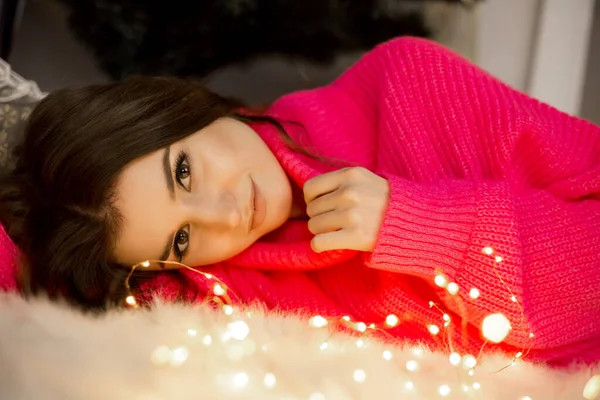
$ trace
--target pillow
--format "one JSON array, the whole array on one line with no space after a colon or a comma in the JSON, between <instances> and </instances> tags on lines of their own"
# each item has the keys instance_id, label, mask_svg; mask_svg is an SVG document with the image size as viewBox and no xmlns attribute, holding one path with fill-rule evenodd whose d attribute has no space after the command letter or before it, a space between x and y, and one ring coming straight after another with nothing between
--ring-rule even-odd
<instances>
[{"instance_id":1,"label":"pillow","mask_svg":"<svg viewBox=\"0 0 600 400\"><path fill-rule=\"evenodd\" d=\"M25 122L34 107L44 96L35 83L24 79L12 71L8 63L0 58L0 176L5 176L14 168L16 161L13 155L14 148L22 141ZM0 291L12 291L17 289L17 262L18 252L16 247L6 233L4 228L0 226Z\"/></svg>"},{"instance_id":2,"label":"pillow","mask_svg":"<svg viewBox=\"0 0 600 400\"><path fill-rule=\"evenodd\" d=\"M45 96L34 82L28 81L12 71L10 65L0 58L0 176L5 176L14 168L16 160L14 158L13 153L15 146L21 142L25 124L27 118L37 103Z\"/></svg>"}]
</instances>

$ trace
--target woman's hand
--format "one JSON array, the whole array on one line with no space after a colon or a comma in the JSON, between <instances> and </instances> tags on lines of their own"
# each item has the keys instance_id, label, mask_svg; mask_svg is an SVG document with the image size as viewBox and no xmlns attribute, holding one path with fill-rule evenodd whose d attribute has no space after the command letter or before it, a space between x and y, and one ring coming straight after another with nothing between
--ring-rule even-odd
<instances>
[{"instance_id":1,"label":"woman's hand","mask_svg":"<svg viewBox=\"0 0 600 400\"><path fill-rule=\"evenodd\" d=\"M315 236L311 242L312 249L316 252L343 249L362 251L373 251L378 235L389 201L389 194L390 190L388 181L366 169L359 167L353 167L343 169L318 176L307 181L304 186L304 195L309 219L308 228Z\"/></svg>"}]
</instances>

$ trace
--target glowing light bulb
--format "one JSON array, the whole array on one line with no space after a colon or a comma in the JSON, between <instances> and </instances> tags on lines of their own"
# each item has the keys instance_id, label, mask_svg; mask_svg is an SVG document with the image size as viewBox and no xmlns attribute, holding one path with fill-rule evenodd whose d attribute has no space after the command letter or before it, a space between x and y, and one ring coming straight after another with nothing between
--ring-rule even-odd
<instances>
[{"instance_id":1,"label":"glowing light bulb","mask_svg":"<svg viewBox=\"0 0 600 400\"><path fill-rule=\"evenodd\" d=\"M219 283L216 283L213 287L213 293L217 296L221 296L225 295L226 291Z\"/></svg>"},{"instance_id":2,"label":"glowing light bulb","mask_svg":"<svg viewBox=\"0 0 600 400\"><path fill-rule=\"evenodd\" d=\"M360 348L364 346L364 341L362 339L358 339L356 342L356 346Z\"/></svg>"},{"instance_id":3,"label":"glowing light bulb","mask_svg":"<svg viewBox=\"0 0 600 400\"><path fill-rule=\"evenodd\" d=\"M469 293L469 296L473 299L477 299L480 295L480 291L476 288L472 288Z\"/></svg>"},{"instance_id":4,"label":"glowing light bulb","mask_svg":"<svg viewBox=\"0 0 600 400\"><path fill-rule=\"evenodd\" d=\"M513 295L512 297L511 295L511 301L516 303L517 302L517 298Z\"/></svg>"},{"instance_id":5,"label":"glowing light bulb","mask_svg":"<svg viewBox=\"0 0 600 400\"><path fill-rule=\"evenodd\" d=\"M327 342L323 342L320 346L320 350L324 350L328 348L328 344Z\"/></svg>"},{"instance_id":6,"label":"glowing light bulb","mask_svg":"<svg viewBox=\"0 0 600 400\"><path fill-rule=\"evenodd\" d=\"M471 370L476 366L477 362L476 358L472 355L469 354L464 356L462 361L463 363L463 368L466 369Z\"/></svg>"},{"instance_id":7,"label":"glowing light bulb","mask_svg":"<svg viewBox=\"0 0 600 400\"><path fill-rule=\"evenodd\" d=\"M450 320L450 316L448 314L444 314L443 316L443 320L447 322L451 321Z\"/></svg>"},{"instance_id":8,"label":"glowing light bulb","mask_svg":"<svg viewBox=\"0 0 600 400\"><path fill-rule=\"evenodd\" d=\"M140 267L141 266L145 268L151 267L150 266L150 261L146 260L147 261L142 261L144 262L140 263Z\"/></svg>"},{"instance_id":9,"label":"glowing light bulb","mask_svg":"<svg viewBox=\"0 0 600 400\"><path fill-rule=\"evenodd\" d=\"M433 325L429 325L428 328L429 332L433 335L435 335L439 334L440 330L438 326L431 324Z\"/></svg>"},{"instance_id":10,"label":"glowing light bulb","mask_svg":"<svg viewBox=\"0 0 600 400\"><path fill-rule=\"evenodd\" d=\"M455 283L454 282L450 282L447 286L447 290L451 295L455 295L457 294L459 290L459 286Z\"/></svg>"},{"instance_id":11,"label":"glowing light bulb","mask_svg":"<svg viewBox=\"0 0 600 400\"><path fill-rule=\"evenodd\" d=\"M189 355L189 354L188 350L184 347L179 347L172 350L170 355L170 359L169 361L170 365L177 367L182 365L187 359Z\"/></svg>"},{"instance_id":12,"label":"glowing light bulb","mask_svg":"<svg viewBox=\"0 0 600 400\"><path fill-rule=\"evenodd\" d=\"M412 354L418 357L420 357L422 356L424 352L422 348L417 348L419 347L412 349Z\"/></svg>"},{"instance_id":13,"label":"glowing light bulb","mask_svg":"<svg viewBox=\"0 0 600 400\"><path fill-rule=\"evenodd\" d=\"M408 390L412 390L414 389L414 385L413 382L409 381L407 381L404 386Z\"/></svg>"},{"instance_id":14,"label":"glowing light bulb","mask_svg":"<svg viewBox=\"0 0 600 400\"><path fill-rule=\"evenodd\" d=\"M205 335L202 340L204 344L208 346L209 345L212 343L212 337L209 335Z\"/></svg>"},{"instance_id":15,"label":"glowing light bulb","mask_svg":"<svg viewBox=\"0 0 600 400\"><path fill-rule=\"evenodd\" d=\"M151 355L151 361L156 365L163 365L168 363L171 357L171 350L166 346L160 346L156 348L155 348Z\"/></svg>"},{"instance_id":16,"label":"glowing light bulb","mask_svg":"<svg viewBox=\"0 0 600 400\"><path fill-rule=\"evenodd\" d=\"M222 309L226 315L232 315L234 310L232 306L230 305L224 305Z\"/></svg>"},{"instance_id":17,"label":"glowing light bulb","mask_svg":"<svg viewBox=\"0 0 600 400\"><path fill-rule=\"evenodd\" d=\"M365 332L367 328L366 324L363 322L358 322L356 325L356 330L360 332Z\"/></svg>"},{"instance_id":18,"label":"glowing light bulb","mask_svg":"<svg viewBox=\"0 0 600 400\"><path fill-rule=\"evenodd\" d=\"M458 366L460 363L462 359L461 355L457 353L453 352L449 357L449 360L452 365L454 366Z\"/></svg>"},{"instance_id":19,"label":"glowing light bulb","mask_svg":"<svg viewBox=\"0 0 600 400\"><path fill-rule=\"evenodd\" d=\"M498 313L486 316L483 321L481 331L484 337L489 341L493 343L501 343L508 335L511 330L511 325L509 321L503 314Z\"/></svg>"},{"instance_id":20,"label":"glowing light bulb","mask_svg":"<svg viewBox=\"0 0 600 400\"><path fill-rule=\"evenodd\" d=\"M265 387L269 388L270 389L275 387L276 383L276 378L274 374L272 373L267 373L264 377L263 382Z\"/></svg>"},{"instance_id":21,"label":"glowing light bulb","mask_svg":"<svg viewBox=\"0 0 600 400\"><path fill-rule=\"evenodd\" d=\"M474 382L472 385L472 387L476 390L480 389L481 385L478 382Z\"/></svg>"},{"instance_id":22,"label":"glowing light bulb","mask_svg":"<svg viewBox=\"0 0 600 400\"><path fill-rule=\"evenodd\" d=\"M327 326L328 324L328 320L323 317L318 315L313 317L309 320L309 325L314 328L322 328Z\"/></svg>"},{"instance_id":23,"label":"glowing light bulb","mask_svg":"<svg viewBox=\"0 0 600 400\"><path fill-rule=\"evenodd\" d=\"M439 394L444 397L449 395L451 392L451 388L447 385L441 385L438 390Z\"/></svg>"},{"instance_id":24,"label":"glowing light bulb","mask_svg":"<svg viewBox=\"0 0 600 400\"><path fill-rule=\"evenodd\" d=\"M468 371L468 375L471 376L475 375L474 374L474 370L472 369Z\"/></svg>"},{"instance_id":25,"label":"glowing light bulb","mask_svg":"<svg viewBox=\"0 0 600 400\"><path fill-rule=\"evenodd\" d=\"M391 351L387 350L386 349L383 353L383 358L388 361L392 359L393 355Z\"/></svg>"},{"instance_id":26,"label":"glowing light bulb","mask_svg":"<svg viewBox=\"0 0 600 400\"><path fill-rule=\"evenodd\" d=\"M138 305L137 304L137 303L134 297L135 296L130 295L126 297L126 303L132 306Z\"/></svg>"},{"instance_id":27,"label":"glowing light bulb","mask_svg":"<svg viewBox=\"0 0 600 400\"><path fill-rule=\"evenodd\" d=\"M213 278L213 275L208 273L205 274L206 279L207 279L209 280Z\"/></svg>"},{"instance_id":28,"label":"glowing light bulb","mask_svg":"<svg viewBox=\"0 0 600 400\"><path fill-rule=\"evenodd\" d=\"M393 314L391 314L387 316L385 322L386 325L391 328L397 326L399 322L399 318L395 315Z\"/></svg>"},{"instance_id":29,"label":"glowing light bulb","mask_svg":"<svg viewBox=\"0 0 600 400\"><path fill-rule=\"evenodd\" d=\"M446 278L442 275L436 275L434 279L435 284L438 286L443 288L447 286L448 282Z\"/></svg>"},{"instance_id":30,"label":"glowing light bulb","mask_svg":"<svg viewBox=\"0 0 600 400\"><path fill-rule=\"evenodd\" d=\"M227 327L231 337L237 340L243 340L249 335L250 329L247 324L243 321L236 321L228 324Z\"/></svg>"},{"instance_id":31,"label":"glowing light bulb","mask_svg":"<svg viewBox=\"0 0 600 400\"><path fill-rule=\"evenodd\" d=\"M487 255L492 255L494 252L493 248L489 247L484 247L482 250L483 253Z\"/></svg>"},{"instance_id":32,"label":"glowing light bulb","mask_svg":"<svg viewBox=\"0 0 600 400\"><path fill-rule=\"evenodd\" d=\"M406 364L406 369L409 371L414 372L418 370L419 369L419 365L417 361L413 360L409 360Z\"/></svg>"},{"instance_id":33,"label":"glowing light bulb","mask_svg":"<svg viewBox=\"0 0 600 400\"><path fill-rule=\"evenodd\" d=\"M356 383L361 383L365 382L366 378L366 373L365 371L361 369L358 369L354 371L353 376L354 381L358 382Z\"/></svg>"},{"instance_id":34,"label":"glowing light bulb","mask_svg":"<svg viewBox=\"0 0 600 400\"><path fill-rule=\"evenodd\" d=\"M600 373L591 377L586 384L583 391L583 397L588 400L592 400L597 398L600 394Z\"/></svg>"},{"instance_id":35,"label":"glowing light bulb","mask_svg":"<svg viewBox=\"0 0 600 400\"><path fill-rule=\"evenodd\" d=\"M195 336L197 335L197 331L194 329L188 329L187 332L188 335L191 336Z\"/></svg>"},{"instance_id":36,"label":"glowing light bulb","mask_svg":"<svg viewBox=\"0 0 600 400\"><path fill-rule=\"evenodd\" d=\"M248 374L242 372L234 375L233 380L233 384L238 387L242 388L246 386L249 382L249 378Z\"/></svg>"},{"instance_id":37,"label":"glowing light bulb","mask_svg":"<svg viewBox=\"0 0 600 400\"><path fill-rule=\"evenodd\" d=\"M525 397L521 397L520 400L531 400L533 399L529 396L523 396Z\"/></svg>"},{"instance_id":38,"label":"glowing light bulb","mask_svg":"<svg viewBox=\"0 0 600 400\"><path fill-rule=\"evenodd\" d=\"M500 263L504 260L503 259L501 256L497 255L495 257L495 261L496 263Z\"/></svg>"},{"instance_id":39,"label":"glowing light bulb","mask_svg":"<svg viewBox=\"0 0 600 400\"><path fill-rule=\"evenodd\" d=\"M350 317L348 316L343 316L341 319L347 322L351 321L350 320Z\"/></svg>"}]
</instances>

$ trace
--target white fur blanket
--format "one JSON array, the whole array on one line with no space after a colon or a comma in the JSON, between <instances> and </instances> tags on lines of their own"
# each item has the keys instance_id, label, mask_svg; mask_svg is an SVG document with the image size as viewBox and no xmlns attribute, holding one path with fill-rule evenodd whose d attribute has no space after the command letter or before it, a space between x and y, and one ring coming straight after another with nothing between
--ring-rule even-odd
<instances>
[{"instance_id":1,"label":"white fur blanket","mask_svg":"<svg viewBox=\"0 0 600 400\"><path fill-rule=\"evenodd\" d=\"M158 305L150 311L132 310L110 313L101 317L84 316L67 308L41 300L26 302L16 295L0 294L0 398L13 400L40 399L103 399L120 400L199 399L302 399L306 400L387 399L523 399L582 399L584 387L595 371L589 368L567 371L555 371L548 368L521 363L496 374L491 373L506 365L508 360L494 357L482 360L471 378L461 366L453 366L445 355L419 352L412 349L390 349L379 343L336 334L331 338L327 329L315 329L298 320L254 312L250 318L246 313L236 312L230 316L203 308Z\"/></svg>"}]
</instances>

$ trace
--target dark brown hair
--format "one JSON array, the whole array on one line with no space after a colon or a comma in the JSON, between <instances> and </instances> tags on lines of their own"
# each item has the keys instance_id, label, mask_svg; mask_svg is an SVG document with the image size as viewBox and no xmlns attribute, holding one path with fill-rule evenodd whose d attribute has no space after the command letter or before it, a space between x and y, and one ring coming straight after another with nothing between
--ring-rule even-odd
<instances>
[{"instance_id":1,"label":"dark brown hair","mask_svg":"<svg viewBox=\"0 0 600 400\"><path fill-rule=\"evenodd\" d=\"M111 256L114 242L121 225L121 217L113 205L117 177L124 167L133 160L187 137L222 117L232 117L246 122L273 123L285 134L279 122L265 116L239 114L240 104L212 93L194 82L175 78L133 77L120 82L60 90L49 95L34 109L28 121L22 146L18 152L18 165L14 172L0 183L0 219L12 239L22 251L23 290L27 293L47 292L54 297L60 295L85 308L102 308L122 301L125 295L123 282L129 266L118 265ZM152 278L152 272L135 273L131 281L134 291L144 280ZM177 271L170 271L176 278L183 279Z\"/></svg>"}]
</instances>

